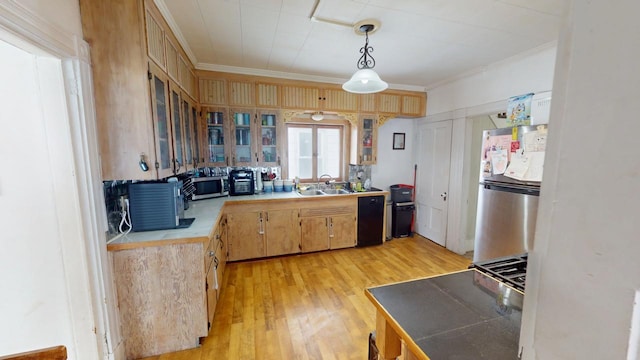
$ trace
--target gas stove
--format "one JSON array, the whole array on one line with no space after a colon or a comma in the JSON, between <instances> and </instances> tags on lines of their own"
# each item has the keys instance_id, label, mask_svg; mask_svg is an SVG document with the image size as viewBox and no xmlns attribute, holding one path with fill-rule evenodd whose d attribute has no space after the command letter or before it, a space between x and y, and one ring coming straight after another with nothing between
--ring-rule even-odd
<instances>
[{"instance_id":1,"label":"gas stove","mask_svg":"<svg viewBox=\"0 0 640 360\"><path fill-rule=\"evenodd\" d=\"M527 254L523 254L504 257L482 261L471 264L468 268L473 268L497 279L524 293L525 289L527 261Z\"/></svg>"}]
</instances>

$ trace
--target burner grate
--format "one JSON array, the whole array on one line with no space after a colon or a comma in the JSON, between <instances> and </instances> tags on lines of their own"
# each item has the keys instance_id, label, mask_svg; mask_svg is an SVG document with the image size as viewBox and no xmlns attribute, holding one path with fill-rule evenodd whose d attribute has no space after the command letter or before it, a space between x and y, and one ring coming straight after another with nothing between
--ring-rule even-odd
<instances>
[{"instance_id":1,"label":"burner grate","mask_svg":"<svg viewBox=\"0 0 640 360\"><path fill-rule=\"evenodd\" d=\"M524 292L526 281L527 254L525 254L495 259L474 263L469 268L474 268L484 273L494 277L502 281L523 292Z\"/></svg>"}]
</instances>

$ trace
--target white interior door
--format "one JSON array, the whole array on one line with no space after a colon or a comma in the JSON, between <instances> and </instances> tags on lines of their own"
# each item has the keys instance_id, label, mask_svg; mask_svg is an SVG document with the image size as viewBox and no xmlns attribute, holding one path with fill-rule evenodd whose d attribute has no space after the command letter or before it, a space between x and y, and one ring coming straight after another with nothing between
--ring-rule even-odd
<instances>
[{"instance_id":1,"label":"white interior door","mask_svg":"<svg viewBox=\"0 0 640 360\"><path fill-rule=\"evenodd\" d=\"M419 145L416 186L417 218L417 233L445 247L446 239L447 217L447 203L451 152L452 120L426 124L419 126Z\"/></svg>"}]
</instances>

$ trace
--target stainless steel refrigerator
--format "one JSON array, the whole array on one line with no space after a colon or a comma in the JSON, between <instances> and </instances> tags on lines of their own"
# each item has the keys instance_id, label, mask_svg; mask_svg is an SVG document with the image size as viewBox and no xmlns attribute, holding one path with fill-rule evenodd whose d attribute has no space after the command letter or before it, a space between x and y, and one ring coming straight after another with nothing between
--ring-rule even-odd
<instances>
[{"instance_id":1,"label":"stainless steel refrigerator","mask_svg":"<svg viewBox=\"0 0 640 360\"><path fill-rule=\"evenodd\" d=\"M483 132L480 175L473 262L482 261L512 255L526 253L533 243L537 214L546 141L547 129L546 125L539 125L487 130Z\"/></svg>"}]
</instances>

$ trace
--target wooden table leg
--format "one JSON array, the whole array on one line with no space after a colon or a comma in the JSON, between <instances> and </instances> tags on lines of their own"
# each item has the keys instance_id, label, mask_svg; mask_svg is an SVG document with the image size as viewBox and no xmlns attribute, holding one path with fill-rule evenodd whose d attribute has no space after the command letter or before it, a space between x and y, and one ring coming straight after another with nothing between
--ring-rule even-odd
<instances>
[{"instance_id":1,"label":"wooden table leg","mask_svg":"<svg viewBox=\"0 0 640 360\"><path fill-rule=\"evenodd\" d=\"M379 351L379 355L381 359L395 359L401 355L401 345L400 338L396 332L391 326L382 313L378 310L376 317L376 345Z\"/></svg>"}]
</instances>

